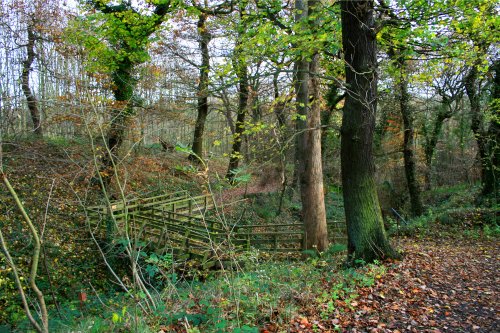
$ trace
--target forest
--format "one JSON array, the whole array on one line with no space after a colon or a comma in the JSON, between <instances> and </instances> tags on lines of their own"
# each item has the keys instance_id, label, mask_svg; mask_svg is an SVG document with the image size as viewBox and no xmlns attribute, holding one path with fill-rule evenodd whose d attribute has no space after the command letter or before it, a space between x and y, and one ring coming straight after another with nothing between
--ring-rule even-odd
<instances>
[{"instance_id":1,"label":"forest","mask_svg":"<svg viewBox=\"0 0 500 333\"><path fill-rule=\"evenodd\" d=\"M0 0L0 293L0 332L230 332L241 333L304 332L499 332L500 140L500 1L489 0Z\"/></svg>"}]
</instances>

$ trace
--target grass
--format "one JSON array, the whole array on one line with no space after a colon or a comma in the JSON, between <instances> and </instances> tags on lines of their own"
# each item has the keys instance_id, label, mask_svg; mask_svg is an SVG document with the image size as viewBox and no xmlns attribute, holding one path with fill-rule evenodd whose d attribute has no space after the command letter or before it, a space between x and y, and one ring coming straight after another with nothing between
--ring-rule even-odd
<instances>
[{"instance_id":1,"label":"grass","mask_svg":"<svg viewBox=\"0 0 500 333\"><path fill-rule=\"evenodd\" d=\"M429 236L438 233L451 233L475 238L484 237L495 237L499 236L498 213L500 210L498 206L477 206L477 199L480 193L480 187L476 186L470 187L466 184L436 188L424 193L423 198L427 207L426 213L421 216L397 222L393 219L389 219L386 223L389 234L394 235L419 236Z\"/></svg>"},{"instance_id":2,"label":"grass","mask_svg":"<svg viewBox=\"0 0 500 333\"><path fill-rule=\"evenodd\" d=\"M326 318L330 316L336 311L349 311L349 305L357 299L356 288L361 287L370 287L385 273L385 266L370 265L359 269L342 270L341 266L343 258L330 254L301 261L265 261L258 252L254 251L240 257L239 261L244 263L245 270L237 270L214 272L204 281L180 281L163 290L157 295L158 309L146 316L138 312L133 302L122 294L111 294L107 296L91 296L83 312L75 311L72 319L54 321L53 331L66 332L70 331L99 332L157 332L163 328L166 332L180 329L190 332L257 332L266 323L272 323L278 327L285 329L292 319L299 317L307 310L318 311L320 316ZM347 303L347 308L339 308L336 301Z\"/></svg>"}]
</instances>

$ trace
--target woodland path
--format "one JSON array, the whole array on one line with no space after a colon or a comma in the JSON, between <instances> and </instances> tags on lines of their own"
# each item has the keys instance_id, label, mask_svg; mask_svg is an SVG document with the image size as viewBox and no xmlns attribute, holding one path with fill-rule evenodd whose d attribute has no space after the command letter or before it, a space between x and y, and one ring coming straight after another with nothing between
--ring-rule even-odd
<instances>
[{"instance_id":1,"label":"woodland path","mask_svg":"<svg viewBox=\"0 0 500 333\"><path fill-rule=\"evenodd\" d=\"M257 194L278 193L282 190L282 185L279 179L274 179L270 181L267 181L260 179L250 182L248 185L240 186L224 190L222 193L216 193L216 196L220 202L231 202L245 197L245 195Z\"/></svg>"},{"instance_id":2,"label":"woodland path","mask_svg":"<svg viewBox=\"0 0 500 333\"><path fill-rule=\"evenodd\" d=\"M430 332L434 333L445 332L500 332L499 318L500 310L500 253L498 241L492 240L455 239L436 237L432 239L415 240L411 239L402 239L398 247L406 252L403 261L388 265L388 271L372 287L358 289L359 297L351 304L352 308L347 307L342 301L337 301L339 310L336 319L320 320L315 309L304 309L304 317L294 320L288 332L313 332L312 326L322 327L321 332L334 332L335 325L339 325L343 332Z\"/></svg>"}]
</instances>

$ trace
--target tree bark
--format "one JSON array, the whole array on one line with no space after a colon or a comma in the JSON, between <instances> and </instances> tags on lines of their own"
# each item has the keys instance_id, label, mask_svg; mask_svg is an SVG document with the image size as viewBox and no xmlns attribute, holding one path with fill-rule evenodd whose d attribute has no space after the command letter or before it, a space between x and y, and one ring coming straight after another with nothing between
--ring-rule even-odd
<instances>
[{"instance_id":1,"label":"tree bark","mask_svg":"<svg viewBox=\"0 0 500 333\"><path fill-rule=\"evenodd\" d=\"M492 167L488 152L488 146L487 133L483 127L483 115L481 111L480 96L477 85L478 85L478 70L475 64L470 69L465 79L465 89L470 103L471 119L471 129L473 132L477 143L481 169L481 182L484 194L489 186L487 181L487 177L488 172Z\"/></svg>"},{"instance_id":2,"label":"tree bark","mask_svg":"<svg viewBox=\"0 0 500 333\"><path fill-rule=\"evenodd\" d=\"M324 197L321 145L320 85L319 79L315 74L319 69L319 54L315 53L310 62L302 59L297 62L297 112L301 115L305 116L306 120L298 119L299 131L297 136L298 140L298 155L299 179L302 207L302 216L304 228L304 249L312 249L322 252L328 248L328 238ZM310 0L304 13L310 17L313 13L318 2L314 0ZM316 23L310 22L311 26ZM311 94L311 100L308 99Z\"/></svg>"},{"instance_id":3,"label":"tree bark","mask_svg":"<svg viewBox=\"0 0 500 333\"><path fill-rule=\"evenodd\" d=\"M23 62L21 81L22 89L24 94L27 101L27 105L30 113L33 125L33 131L36 136L41 137L43 136L43 128L42 128L40 112L38 106L38 102L30 87L29 82L29 78L31 70L32 65L35 57L35 34L32 26L29 23L27 27L27 31L28 41L26 47L27 54L26 58Z\"/></svg>"},{"instance_id":4,"label":"tree bark","mask_svg":"<svg viewBox=\"0 0 500 333\"><path fill-rule=\"evenodd\" d=\"M491 105L491 118L487 136L489 151L490 169L486 170L484 187L483 190L483 195L494 195L498 197L500 190L500 61L498 58L493 65L494 75L492 100Z\"/></svg>"},{"instance_id":5,"label":"tree bark","mask_svg":"<svg viewBox=\"0 0 500 333\"><path fill-rule=\"evenodd\" d=\"M112 73L112 77L114 85L113 92L115 101L115 105L111 111L111 118L109 128L106 134L107 147L107 151L102 160L102 166L100 171L104 186L108 188L112 178L115 165L115 159L118 155L118 152L124 140L126 130L130 119L133 115L132 99L134 90L136 85L136 81L132 75L132 69L133 65L129 60L125 59L119 63L116 70Z\"/></svg>"},{"instance_id":6,"label":"tree bark","mask_svg":"<svg viewBox=\"0 0 500 333\"><path fill-rule=\"evenodd\" d=\"M431 176L432 168L432 161L441 130L445 120L451 117L452 113L450 107L450 102L444 95L441 107L438 111L433 123L432 131L430 135L426 135L424 147L425 159L426 166L425 179L425 188L430 191L432 184Z\"/></svg>"},{"instance_id":7,"label":"tree bark","mask_svg":"<svg viewBox=\"0 0 500 333\"><path fill-rule=\"evenodd\" d=\"M124 140L125 131L129 124L129 120L133 117L133 97L136 84L136 79L132 76L133 67L145 61L136 58L137 52L141 53L147 50L148 39L158 28L162 23L166 14L172 9L170 1L164 1L154 5L154 10L147 19L134 9L131 2L127 1L117 4L94 0L89 0L88 2L96 10L120 21L119 28L124 29L130 34L129 39L121 38L114 41L114 37L118 38L120 34L106 40L113 49L122 56L115 58L111 75L113 83L114 105L110 113L111 117L108 130L106 134L107 151L102 160L102 164L99 171L105 187L109 186L114 170L114 159ZM139 15L141 19L130 19L128 15L133 13Z\"/></svg>"},{"instance_id":8,"label":"tree bark","mask_svg":"<svg viewBox=\"0 0 500 333\"><path fill-rule=\"evenodd\" d=\"M195 128L192 149L193 154L190 155L190 160L200 162L199 159L203 157L203 138L206 120L208 113L208 83L210 67L210 58L208 46L211 40L211 35L206 26L207 14L201 12L198 22L198 30L200 41L199 43L202 57L202 61L200 69L198 90L197 107L198 113Z\"/></svg>"},{"instance_id":9,"label":"tree bark","mask_svg":"<svg viewBox=\"0 0 500 333\"><path fill-rule=\"evenodd\" d=\"M400 76L398 84L399 88L399 93L400 111L402 116L404 136L403 145L404 169L410 198L411 212L413 216L418 216L423 214L423 207L420 195L420 187L416 175L416 166L414 148L414 116L410 107L409 102L410 97L408 91L408 81L406 77L406 69L405 60L399 57L398 61L398 65L400 72Z\"/></svg>"},{"instance_id":10,"label":"tree bark","mask_svg":"<svg viewBox=\"0 0 500 333\"><path fill-rule=\"evenodd\" d=\"M348 235L348 264L356 264L358 259L364 262L371 262L375 260L398 257L397 253L390 244L385 233L374 177L375 169L372 150L377 98L376 49L376 37L374 31L373 1L341 1L342 38L346 65L345 67L346 75L347 95L344 107L341 134L341 165L344 203Z\"/></svg>"},{"instance_id":11,"label":"tree bark","mask_svg":"<svg viewBox=\"0 0 500 333\"><path fill-rule=\"evenodd\" d=\"M311 84L310 89L312 97L311 105L307 117L307 128L302 136L303 154L300 166L301 173L300 178L300 184L302 204L302 215L305 233L304 249L315 249L321 252L328 248L328 236L326 220L326 214L324 198L324 191L322 161L321 140L320 93L319 78L313 74L318 72L319 62L319 55L315 54L310 64L311 80ZM311 1L309 1L309 9L311 9Z\"/></svg>"},{"instance_id":12,"label":"tree bark","mask_svg":"<svg viewBox=\"0 0 500 333\"><path fill-rule=\"evenodd\" d=\"M235 124L235 131L233 135L233 143L226 178L232 184L234 180L234 171L238 168L241 157L241 151L242 143L245 127L244 122L247 111L249 90L248 87L249 82L247 66L245 60L241 58L242 56L239 49L239 44L237 42L235 55L233 61L239 84L239 99L237 116Z\"/></svg>"},{"instance_id":13,"label":"tree bark","mask_svg":"<svg viewBox=\"0 0 500 333\"><path fill-rule=\"evenodd\" d=\"M279 72L277 71L273 76L273 82L274 100L275 106L274 104L273 110L276 116L278 123L279 130L282 131L284 130L286 126L286 122L285 107L286 103L283 101L279 101L280 94L279 90L278 81Z\"/></svg>"}]
</instances>

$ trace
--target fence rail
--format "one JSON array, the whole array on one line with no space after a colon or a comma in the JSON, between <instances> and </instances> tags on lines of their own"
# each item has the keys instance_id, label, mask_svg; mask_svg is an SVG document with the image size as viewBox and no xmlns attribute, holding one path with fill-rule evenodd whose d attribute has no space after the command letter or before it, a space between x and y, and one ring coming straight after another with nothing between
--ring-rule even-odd
<instances>
[{"instance_id":1,"label":"fence rail","mask_svg":"<svg viewBox=\"0 0 500 333\"><path fill-rule=\"evenodd\" d=\"M262 225L258 224L231 224L217 219L207 218L205 212L215 205L211 195L190 196L185 190L147 198L136 198L112 202L108 205L95 206L88 209L88 217L91 225L98 225L103 220L113 224L119 236L125 229L138 240L147 244L157 251L172 250L181 258L197 257L202 258L210 265L215 264L215 257L222 254L227 250L244 251L256 248L263 251L282 252L288 252L301 251L306 236L302 223ZM346 243L345 226L344 221L332 221L327 223L330 239L334 243Z\"/></svg>"}]
</instances>

